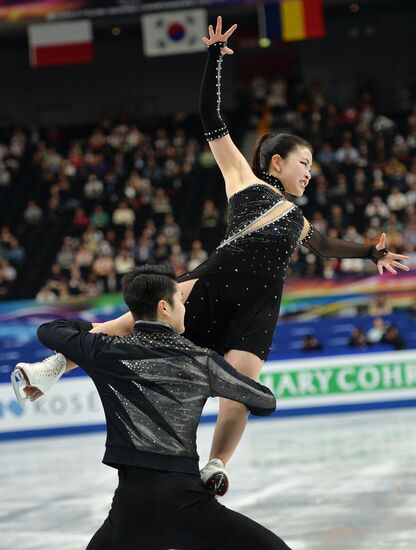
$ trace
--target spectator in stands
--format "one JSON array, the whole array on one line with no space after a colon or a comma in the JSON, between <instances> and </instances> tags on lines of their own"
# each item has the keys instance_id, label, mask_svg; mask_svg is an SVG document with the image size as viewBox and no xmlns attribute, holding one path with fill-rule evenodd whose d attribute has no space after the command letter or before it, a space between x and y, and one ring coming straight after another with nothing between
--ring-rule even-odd
<instances>
[{"instance_id":1,"label":"spectator in stands","mask_svg":"<svg viewBox=\"0 0 416 550\"><path fill-rule=\"evenodd\" d=\"M151 204L156 224L160 226L160 224L167 214L172 213L172 207L169 198L166 193L164 189L158 187L155 191Z\"/></svg>"},{"instance_id":2,"label":"spectator in stands","mask_svg":"<svg viewBox=\"0 0 416 550\"><path fill-rule=\"evenodd\" d=\"M400 350L405 348L405 341L403 337L399 333L397 326L391 323L386 329L381 339L381 343L388 344L394 346L394 350Z\"/></svg>"},{"instance_id":3,"label":"spectator in stands","mask_svg":"<svg viewBox=\"0 0 416 550\"><path fill-rule=\"evenodd\" d=\"M127 201L120 201L116 209L114 210L112 218L112 222L116 227L120 227L129 228L133 227L135 222L135 214L132 208L129 207Z\"/></svg>"},{"instance_id":4,"label":"spectator in stands","mask_svg":"<svg viewBox=\"0 0 416 550\"><path fill-rule=\"evenodd\" d=\"M201 230L201 239L208 252L212 251L218 243L219 237L219 232L221 229L221 216L216 204L210 199L204 200L201 216L200 226Z\"/></svg>"},{"instance_id":5,"label":"spectator in stands","mask_svg":"<svg viewBox=\"0 0 416 550\"><path fill-rule=\"evenodd\" d=\"M159 263L165 262L168 260L170 253L170 249L168 245L166 237L163 235L159 234L156 239L155 247L153 252L153 256L156 262Z\"/></svg>"},{"instance_id":6,"label":"spectator in stands","mask_svg":"<svg viewBox=\"0 0 416 550\"><path fill-rule=\"evenodd\" d=\"M350 140L346 139L343 143L341 147L336 151L335 156L335 160L342 165L346 166L358 164L357 163L359 159L359 154L357 149L353 145Z\"/></svg>"},{"instance_id":7,"label":"spectator in stands","mask_svg":"<svg viewBox=\"0 0 416 550\"><path fill-rule=\"evenodd\" d=\"M24 249L16 238L12 236L9 241L7 250L3 250L0 247L0 257L2 256L6 259L10 261L12 265L17 266L23 262L25 258L26 254Z\"/></svg>"},{"instance_id":8,"label":"spectator in stands","mask_svg":"<svg viewBox=\"0 0 416 550\"><path fill-rule=\"evenodd\" d=\"M97 228L103 229L107 226L110 220L109 214L104 209L102 205L96 205L93 212L90 217L90 222Z\"/></svg>"},{"instance_id":9,"label":"spectator in stands","mask_svg":"<svg viewBox=\"0 0 416 550\"><path fill-rule=\"evenodd\" d=\"M187 271L191 271L194 269L206 260L208 256L207 252L203 248L201 240L193 240L191 247L191 251L189 255L187 267Z\"/></svg>"},{"instance_id":10,"label":"spectator in stands","mask_svg":"<svg viewBox=\"0 0 416 550\"><path fill-rule=\"evenodd\" d=\"M316 351L320 351L324 348L323 347L321 343L315 335L311 334L304 336L302 347L302 351L307 352Z\"/></svg>"},{"instance_id":11,"label":"spectator in stands","mask_svg":"<svg viewBox=\"0 0 416 550\"><path fill-rule=\"evenodd\" d=\"M89 218L83 208L76 208L73 217L72 222L73 234L78 236L82 234L86 230L90 223Z\"/></svg>"},{"instance_id":12,"label":"spectator in stands","mask_svg":"<svg viewBox=\"0 0 416 550\"><path fill-rule=\"evenodd\" d=\"M373 171L373 180L370 187L371 194L382 198L383 200L388 194L388 187L386 182L385 182L383 173L380 168L375 168Z\"/></svg>"},{"instance_id":13,"label":"spectator in stands","mask_svg":"<svg viewBox=\"0 0 416 550\"><path fill-rule=\"evenodd\" d=\"M411 206L415 206L416 204L416 162L415 165L415 180L408 183L408 188L409 188L406 194L407 205Z\"/></svg>"},{"instance_id":14,"label":"spectator in stands","mask_svg":"<svg viewBox=\"0 0 416 550\"><path fill-rule=\"evenodd\" d=\"M380 317L376 317L373 321L373 325L367 332L367 339L370 344L375 344L380 342L386 330L386 326L384 320Z\"/></svg>"},{"instance_id":15,"label":"spectator in stands","mask_svg":"<svg viewBox=\"0 0 416 550\"><path fill-rule=\"evenodd\" d=\"M70 272L70 276L67 284L68 288L68 295L78 297L85 295L87 288L86 282L82 279L80 268L76 265L72 265Z\"/></svg>"},{"instance_id":16,"label":"spectator in stands","mask_svg":"<svg viewBox=\"0 0 416 550\"><path fill-rule=\"evenodd\" d=\"M402 163L393 155L389 160L384 170L385 175L387 180L389 184L402 188L405 183L406 170L406 166Z\"/></svg>"},{"instance_id":17,"label":"spectator in stands","mask_svg":"<svg viewBox=\"0 0 416 550\"><path fill-rule=\"evenodd\" d=\"M87 280L94 258L93 252L89 249L87 245L81 243L78 249L75 254L74 259L74 263L79 267L82 277Z\"/></svg>"},{"instance_id":18,"label":"spectator in stands","mask_svg":"<svg viewBox=\"0 0 416 550\"><path fill-rule=\"evenodd\" d=\"M364 330L362 328L356 327L353 331L350 338L348 345L351 347L364 349L368 347L369 343L367 340L366 334Z\"/></svg>"},{"instance_id":19,"label":"spectator in stands","mask_svg":"<svg viewBox=\"0 0 416 550\"><path fill-rule=\"evenodd\" d=\"M146 179L149 179L154 186L158 187L162 185L163 179L163 171L161 167L157 163L155 157L149 157L142 171L143 175ZM162 147L161 141L159 140L160 147ZM155 145L157 148L156 144Z\"/></svg>"},{"instance_id":20,"label":"spectator in stands","mask_svg":"<svg viewBox=\"0 0 416 550\"><path fill-rule=\"evenodd\" d=\"M92 225L90 225L85 232L82 237L82 241L86 246L93 254L97 253L104 238L102 231L96 228Z\"/></svg>"},{"instance_id":21,"label":"spectator in stands","mask_svg":"<svg viewBox=\"0 0 416 550\"><path fill-rule=\"evenodd\" d=\"M0 188L5 188L9 186L11 182L11 176L9 171L1 160L0 161Z\"/></svg>"},{"instance_id":22,"label":"spectator in stands","mask_svg":"<svg viewBox=\"0 0 416 550\"><path fill-rule=\"evenodd\" d=\"M49 200L47 206L47 214L48 220L52 222L56 222L62 220L62 216L61 215L62 211L60 202L59 197L55 196L52 196Z\"/></svg>"},{"instance_id":23,"label":"spectator in stands","mask_svg":"<svg viewBox=\"0 0 416 550\"><path fill-rule=\"evenodd\" d=\"M406 226L403 232L403 240L410 249L416 250L416 214L412 214L408 216Z\"/></svg>"},{"instance_id":24,"label":"spectator in stands","mask_svg":"<svg viewBox=\"0 0 416 550\"><path fill-rule=\"evenodd\" d=\"M185 254L182 251L180 244L174 244L171 248L171 253L169 257L169 262L173 268L178 277L179 276L187 272L186 266L187 267Z\"/></svg>"},{"instance_id":25,"label":"spectator in stands","mask_svg":"<svg viewBox=\"0 0 416 550\"><path fill-rule=\"evenodd\" d=\"M373 218L377 217L381 222L388 219L390 212L386 204L384 204L380 196L376 196L371 199L365 210L365 216L368 218Z\"/></svg>"},{"instance_id":26,"label":"spectator in stands","mask_svg":"<svg viewBox=\"0 0 416 550\"><path fill-rule=\"evenodd\" d=\"M13 267L9 261L4 259L2 261L0 258L0 295L6 295L8 292L17 275L16 269Z\"/></svg>"},{"instance_id":27,"label":"spectator in stands","mask_svg":"<svg viewBox=\"0 0 416 550\"><path fill-rule=\"evenodd\" d=\"M64 275L68 275L72 267L74 258L74 243L70 237L66 237L63 245L60 251L57 256L57 262L60 266Z\"/></svg>"},{"instance_id":28,"label":"spectator in stands","mask_svg":"<svg viewBox=\"0 0 416 550\"><path fill-rule=\"evenodd\" d=\"M138 265L142 265L146 263L150 263L153 261L153 257L154 241L150 237L146 229L142 234L142 235L139 239L135 253L135 260Z\"/></svg>"},{"instance_id":29,"label":"spectator in stands","mask_svg":"<svg viewBox=\"0 0 416 550\"><path fill-rule=\"evenodd\" d=\"M160 234L164 236L168 245L172 246L180 242L181 234L181 230L179 226L175 221L173 214L168 214L165 218L164 223L160 229Z\"/></svg>"},{"instance_id":30,"label":"spectator in stands","mask_svg":"<svg viewBox=\"0 0 416 550\"><path fill-rule=\"evenodd\" d=\"M364 268L364 260L360 258L345 258L340 261L339 272L344 273L359 274L363 272Z\"/></svg>"},{"instance_id":31,"label":"spectator in stands","mask_svg":"<svg viewBox=\"0 0 416 550\"><path fill-rule=\"evenodd\" d=\"M95 174L91 174L88 178L88 180L84 188L84 195L86 199L93 200L97 200L103 197L104 190L104 186L102 181L98 179Z\"/></svg>"},{"instance_id":32,"label":"spectator in stands","mask_svg":"<svg viewBox=\"0 0 416 550\"><path fill-rule=\"evenodd\" d=\"M36 225L41 222L43 218L43 214L42 210L37 203L33 200L29 200L27 204L26 208L23 213L23 218L26 224L31 225Z\"/></svg>"},{"instance_id":33,"label":"spectator in stands","mask_svg":"<svg viewBox=\"0 0 416 550\"><path fill-rule=\"evenodd\" d=\"M58 300L58 296L50 287L48 283L47 282L38 292L35 298L36 302L45 303L56 303Z\"/></svg>"},{"instance_id":34,"label":"spectator in stands","mask_svg":"<svg viewBox=\"0 0 416 550\"><path fill-rule=\"evenodd\" d=\"M322 270L322 275L324 279L328 280L336 278L340 270L340 264L339 260L333 258L329 258L324 260Z\"/></svg>"},{"instance_id":35,"label":"spectator in stands","mask_svg":"<svg viewBox=\"0 0 416 550\"><path fill-rule=\"evenodd\" d=\"M405 194L400 191L399 187L395 186L391 190L391 191L387 199L387 205L390 211L396 213L399 218L402 216L407 205L407 198Z\"/></svg>"},{"instance_id":36,"label":"spectator in stands","mask_svg":"<svg viewBox=\"0 0 416 550\"><path fill-rule=\"evenodd\" d=\"M119 251L114 260L114 266L116 274L117 282L117 289L121 290L121 283L122 277L132 269L135 265L134 258L131 252L128 249L124 248Z\"/></svg>"},{"instance_id":37,"label":"spectator in stands","mask_svg":"<svg viewBox=\"0 0 416 550\"><path fill-rule=\"evenodd\" d=\"M95 276L100 288L100 292L105 292L114 291L116 288L116 282L114 266L114 261L110 254L103 252L98 255L98 256L93 263L92 270Z\"/></svg>"},{"instance_id":38,"label":"spectator in stands","mask_svg":"<svg viewBox=\"0 0 416 550\"><path fill-rule=\"evenodd\" d=\"M328 229L328 222L324 217L321 211L315 211L312 216L311 222L316 229L322 233L326 234Z\"/></svg>"},{"instance_id":39,"label":"spectator in stands","mask_svg":"<svg viewBox=\"0 0 416 550\"><path fill-rule=\"evenodd\" d=\"M373 316L387 315L392 313L393 309L386 296L382 294L378 294L375 299L370 302L369 309L369 314Z\"/></svg>"}]
</instances>

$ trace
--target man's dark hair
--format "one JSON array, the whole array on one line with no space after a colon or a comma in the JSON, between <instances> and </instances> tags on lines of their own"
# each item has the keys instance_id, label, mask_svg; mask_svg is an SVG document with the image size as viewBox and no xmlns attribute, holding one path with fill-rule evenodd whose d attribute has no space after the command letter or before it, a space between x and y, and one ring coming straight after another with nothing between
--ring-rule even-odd
<instances>
[{"instance_id":1,"label":"man's dark hair","mask_svg":"<svg viewBox=\"0 0 416 550\"><path fill-rule=\"evenodd\" d=\"M135 319L139 319L155 320L157 316L157 305L160 300L165 300L171 305L173 305L173 296L177 289L175 272L171 266L167 264L159 264L157 265L146 265L134 268L123 277L122 283L124 300L129 308Z\"/></svg>"}]
</instances>

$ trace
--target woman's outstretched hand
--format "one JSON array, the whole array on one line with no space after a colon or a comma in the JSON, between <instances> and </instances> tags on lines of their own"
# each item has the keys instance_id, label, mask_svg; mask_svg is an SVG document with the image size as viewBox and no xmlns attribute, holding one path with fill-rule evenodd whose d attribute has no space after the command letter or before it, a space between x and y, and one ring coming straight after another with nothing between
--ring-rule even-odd
<instances>
[{"instance_id":1,"label":"woman's outstretched hand","mask_svg":"<svg viewBox=\"0 0 416 550\"><path fill-rule=\"evenodd\" d=\"M209 46L218 42L226 42L231 35L233 34L237 27L237 24L232 25L225 33L222 33L222 17L218 15L216 27L215 31L211 24L208 28L209 38L203 36L202 41L208 46ZM222 55L229 54L231 55L235 52L226 45L221 51Z\"/></svg>"},{"instance_id":2,"label":"woman's outstretched hand","mask_svg":"<svg viewBox=\"0 0 416 550\"><path fill-rule=\"evenodd\" d=\"M408 256L402 255L389 252L388 254L387 254L377 262L377 267L380 275L383 275L383 268L396 275L397 273L396 269L401 269L405 271L409 271L410 270L408 266L402 264L399 260L407 260L411 258ZM386 234L383 232L376 247L377 251L386 248Z\"/></svg>"}]
</instances>

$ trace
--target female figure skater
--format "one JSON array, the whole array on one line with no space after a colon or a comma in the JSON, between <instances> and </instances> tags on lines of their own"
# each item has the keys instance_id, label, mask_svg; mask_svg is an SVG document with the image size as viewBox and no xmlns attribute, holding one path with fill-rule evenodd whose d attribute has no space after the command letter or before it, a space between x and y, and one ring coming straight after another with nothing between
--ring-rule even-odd
<instances>
[{"instance_id":1,"label":"female figure skater","mask_svg":"<svg viewBox=\"0 0 416 550\"><path fill-rule=\"evenodd\" d=\"M329 238L319 233L303 216L299 208L285 198L285 193L301 197L311 178L312 149L309 143L301 138L290 134L269 134L262 136L256 148L252 168L233 142L221 115L221 76L223 57L234 52L226 44L238 25L234 25L227 31L222 33L222 19L218 16L216 30L209 26L209 36L202 39L207 46L208 56L201 86L200 113L207 141L225 180L225 187L230 209L230 215L225 237L216 250L205 262L191 272L178 278L186 304L185 336L198 345L213 349L224 356L240 373L257 380L270 349L277 320L286 273L291 256L298 242L318 255L337 258L369 257L377 266L381 275L384 268L396 275L398 269L409 270L398 261L408 257L389 252L385 247L387 235L383 234L375 247ZM247 422L247 411L241 404L221 398L209 463L202 471L203 481L212 482L217 494L224 494L229 486L223 469L236 448ZM59 374L72 367L58 354L29 369L26 364L16 366L31 384L42 390L36 382L40 375L39 367L53 369ZM133 319L129 313L105 324L105 332L124 336L133 329ZM36 396L35 390L31 389L25 391L32 399Z\"/></svg>"}]
</instances>

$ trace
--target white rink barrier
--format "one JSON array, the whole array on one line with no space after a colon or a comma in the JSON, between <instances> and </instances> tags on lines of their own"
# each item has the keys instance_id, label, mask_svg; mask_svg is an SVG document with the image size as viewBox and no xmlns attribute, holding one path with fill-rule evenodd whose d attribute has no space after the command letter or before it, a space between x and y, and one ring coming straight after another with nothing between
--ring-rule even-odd
<instances>
[{"instance_id":1,"label":"white rink barrier","mask_svg":"<svg viewBox=\"0 0 416 550\"><path fill-rule=\"evenodd\" d=\"M268 362L263 370L261 381L273 390L278 401L278 409L275 414L283 417L308 414L338 413L367 410L416 406L416 350L382 353L341 356ZM47 395L32 403L28 403L22 411L16 400L10 383L0 384L0 441L15 439L90 432L105 429L104 413L95 387L88 376L62 378ZM202 421L215 421L218 404L218 399L209 399L204 410Z\"/></svg>"}]
</instances>

